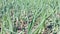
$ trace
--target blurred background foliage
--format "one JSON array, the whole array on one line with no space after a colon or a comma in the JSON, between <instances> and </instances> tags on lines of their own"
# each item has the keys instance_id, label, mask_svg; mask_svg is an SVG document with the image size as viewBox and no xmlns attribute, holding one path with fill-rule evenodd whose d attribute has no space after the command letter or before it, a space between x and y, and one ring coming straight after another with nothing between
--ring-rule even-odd
<instances>
[{"instance_id":1,"label":"blurred background foliage","mask_svg":"<svg viewBox=\"0 0 60 34\"><path fill-rule=\"evenodd\" d=\"M60 34L60 0L0 0L0 27L1 33L0 34Z\"/></svg>"}]
</instances>

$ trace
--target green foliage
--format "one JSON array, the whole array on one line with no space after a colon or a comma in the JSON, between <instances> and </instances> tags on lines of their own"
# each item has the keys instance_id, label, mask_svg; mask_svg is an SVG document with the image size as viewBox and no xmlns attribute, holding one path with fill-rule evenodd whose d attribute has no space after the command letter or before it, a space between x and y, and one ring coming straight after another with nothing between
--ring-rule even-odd
<instances>
[{"instance_id":1,"label":"green foliage","mask_svg":"<svg viewBox=\"0 0 60 34\"><path fill-rule=\"evenodd\" d=\"M0 17L2 21L2 27L1 25L2 29L1 34L6 34L6 32L10 32L7 34L18 34L16 29L13 28L16 28L16 25L14 25L16 22L13 21L18 21L19 24L20 25L21 25L20 20L28 21L27 22L27 31L29 31L25 33L30 34L43 34L41 33L43 29L44 29L46 24L45 25L45 21L52 15L55 15L56 12L60 11L60 1L59 3L60 0L0 0ZM36 21L39 17L41 19L37 21L40 21L38 22L37 22L38 24L36 28L35 28L33 32L34 25L36 24ZM22 30L22 34L24 33ZM54 19L57 17L53 18ZM31 22L29 21L31 20ZM31 18L32 18L33 19L31 19ZM56 22L57 22L57 21L56 20ZM17 25L18 25L18 24L17 24Z\"/></svg>"}]
</instances>

